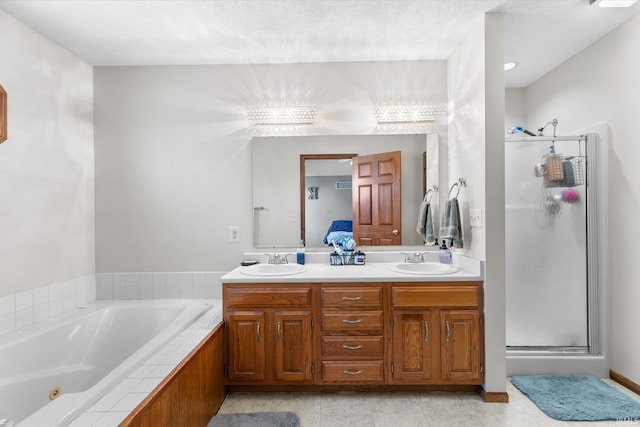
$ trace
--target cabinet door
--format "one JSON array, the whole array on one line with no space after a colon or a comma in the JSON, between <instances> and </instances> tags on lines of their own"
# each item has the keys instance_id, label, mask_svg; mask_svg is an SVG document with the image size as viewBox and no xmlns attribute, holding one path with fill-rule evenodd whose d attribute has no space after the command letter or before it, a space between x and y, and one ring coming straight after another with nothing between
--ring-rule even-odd
<instances>
[{"instance_id":1,"label":"cabinet door","mask_svg":"<svg viewBox=\"0 0 640 427\"><path fill-rule=\"evenodd\" d=\"M310 310L300 310L298 311L275 311L273 314L273 321L275 345L275 359L274 359L276 379L280 381L311 381L312 342L311 321L311 314Z\"/></svg>"},{"instance_id":2,"label":"cabinet door","mask_svg":"<svg viewBox=\"0 0 640 427\"><path fill-rule=\"evenodd\" d=\"M481 331L479 326L480 316L478 310L443 310L440 317L441 323L442 351L441 355L442 361L442 376L443 380L462 381L481 381L480 335Z\"/></svg>"},{"instance_id":3,"label":"cabinet door","mask_svg":"<svg viewBox=\"0 0 640 427\"><path fill-rule=\"evenodd\" d=\"M432 377L433 355L434 344L437 331L432 320L432 312L428 310L393 310L393 317L394 321L392 334L393 362L393 370L392 377L395 382L406 382L417 383L429 381Z\"/></svg>"},{"instance_id":4,"label":"cabinet door","mask_svg":"<svg viewBox=\"0 0 640 427\"><path fill-rule=\"evenodd\" d=\"M266 317L264 311L233 311L228 313L227 319L228 325L228 374L229 380L252 381L261 381L265 379L265 335Z\"/></svg>"}]
</instances>

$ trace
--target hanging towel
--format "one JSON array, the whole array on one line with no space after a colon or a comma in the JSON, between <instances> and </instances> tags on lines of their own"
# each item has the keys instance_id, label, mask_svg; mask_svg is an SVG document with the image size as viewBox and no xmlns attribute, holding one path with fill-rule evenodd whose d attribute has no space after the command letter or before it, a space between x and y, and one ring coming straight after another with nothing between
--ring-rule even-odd
<instances>
[{"instance_id":1,"label":"hanging towel","mask_svg":"<svg viewBox=\"0 0 640 427\"><path fill-rule=\"evenodd\" d=\"M460 215L459 206L457 198L448 200L444 210L441 222L440 235L440 239L452 239L452 246L456 248L463 248L462 233Z\"/></svg>"},{"instance_id":2,"label":"hanging towel","mask_svg":"<svg viewBox=\"0 0 640 427\"><path fill-rule=\"evenodd\" d=\"M427 202L425 198L421 203L419 208L418 219L416 230L417 233L424 235L426 230L427 216L429 208L429 202Z\"/></svg>"},{"instance_id":3,"label":"hanging towel","mask_svg":"<svg viewBox=\"0 0 640 427\"><path fill-rule=\"evenodd\" d=\"M434 231L433 222L432 208L429 203L427 211L427 218L425 227L424 240L425 244L435 244L435 235Z\"/></svg>"},{"instance_id":4,"label":"hanging towel","mask_svg":"<svg viewBox=\"0 0 640 427\"><path fill-rule=\"evenodd\" d=\"M433 225L432 208L429 202L423 201L420 206L418 217L418 223L416 228L416 232L424 236L424 243L435 243L435 238Z\"/></svg>"}]
</instances>

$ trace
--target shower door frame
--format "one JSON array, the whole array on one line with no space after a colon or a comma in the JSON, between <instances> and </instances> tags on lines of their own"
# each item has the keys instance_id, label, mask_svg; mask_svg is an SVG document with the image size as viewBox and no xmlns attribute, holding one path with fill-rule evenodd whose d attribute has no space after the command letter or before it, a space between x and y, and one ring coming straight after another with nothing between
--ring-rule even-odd
<instances>
[{"instance_id":1,"label":"shower door frame","mask_svg":"<svg viewBox=\"0 0 640 427\"><path fill-rule=\"evenodd\" d=\"M603 145L602 131L598 133L588 133L575 136L506 138L506 142L522 142L585 141L586 156L585 184L586 188L587 244L586 258L587 264L587 346L567 347L552 346L548 347L507 347L507 375L558 374L582 374L589 373L602 376L608 376L608 358L605 353L608 346L603 333L608 324L608 310L602 308L608 306L607 210L606 184L607 162L606 132ZM603 124L604 133L608 128Z\"/></svg>"}]
</instances>

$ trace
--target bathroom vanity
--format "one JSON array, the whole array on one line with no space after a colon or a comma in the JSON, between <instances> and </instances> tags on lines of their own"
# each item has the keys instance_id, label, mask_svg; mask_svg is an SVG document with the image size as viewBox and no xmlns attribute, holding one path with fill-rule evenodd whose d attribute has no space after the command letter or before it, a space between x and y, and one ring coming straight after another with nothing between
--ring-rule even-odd
<instances>
[{"instance_id":1,"label":"bathroom vanity","mask_svg":"<svg viewBox=\"0 0 640 427\"><path fill-rule=\"evenodd\" d=\"M475 386L483 384L483 286L481 268L471 271L463 268L452 274L407 274L394 271L398 263L376 262L361 266L330 266L326 264L309 264L296 273L278 275L266 267L264 275L245 274L247 267L240 267L223 277L223 314L226 339L225 368L229 389L250 390L266 386L279 389L299 389L400 388L410 386Z\"/></svg>"}]
</instances>

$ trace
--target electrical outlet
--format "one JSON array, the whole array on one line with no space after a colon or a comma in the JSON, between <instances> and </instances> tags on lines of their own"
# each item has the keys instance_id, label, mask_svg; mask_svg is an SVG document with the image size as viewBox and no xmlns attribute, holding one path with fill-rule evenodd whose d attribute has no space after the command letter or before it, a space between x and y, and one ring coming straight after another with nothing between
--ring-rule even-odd
<instances>
[{"instance_id":1,"label":"electrical outlet","mask_svg":"<svg viewBox=\"0 0 640 427\"><path fill-rule=\"evenodd\" d=\"M480 207L475 209L471 209L469 210L470 214L470 226L473 227L482 227L482 215Z\"/></svg>"},{"instance_id":2,"label":"electrical outlet","mask_svg":"<svg viewBox=\"0 0 640 427\"><path fill-rule=\"evenodd\" d=\"M229 226L228 233L228 241L233 243L237 243L240 242L240 227L238 226Z\"/></svg>"},{"instance_id":3,"label":"electrical outlet","mask_svg":"<svg viewBox=\"0 0 640 427\"><path fill-rule=\"evenodd\" d=\"M290 213L289 216L289 222L298 222L299 218L299 217L297 213Z\"/></svg>"}]
</instances>

